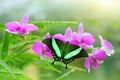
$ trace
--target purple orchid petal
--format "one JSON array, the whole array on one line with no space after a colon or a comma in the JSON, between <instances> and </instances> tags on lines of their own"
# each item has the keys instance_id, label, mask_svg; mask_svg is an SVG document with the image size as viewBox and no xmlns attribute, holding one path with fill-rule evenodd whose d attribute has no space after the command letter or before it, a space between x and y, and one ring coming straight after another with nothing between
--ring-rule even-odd
<instances>
[{"instance_id":1,"label":"purple orchid petal","mask_svg":"<svg viewBox=\"0 0 120 80\"><path fill-rule=\"evenodd\" d=\"M33 45L32 50L33 48L34 53L35 52L41 56L43 55L43 52L44 48L43 50L44 44L40 41L36 41Z\"/></svg>"},{"instance_id":2,"label":"purple orchid petal","mask_svg":"<svg viewBox=\"0 0 120 80\"><path fill-rule=\"evenodd\" d=\"M113 47L111 43L104 39L104 40L102 44L102 45L111 50L113 49Z\"/></svg>"},{"instance_id":3,"label":"purple orchid petal","mask_svg":"<svg viewBox=\"0 0 120 80\"><path fill-rule=\"evenodd\" d=\"M79 46L81 43L82 38L80 37L78 33L74 32L73 32L72 36L72 40L68 43L73 44L74 44Z\"/></svg>"},{"instance_id":4,"label":"purple orchid petal","mask_svg":"<svg viewBox=\"0 0 120 80\"><path fill-rule=\"evenodd\" d=\"M64 42L66 42L66 41L63 35L61 34L56 34L52 36L52 37L60 40Z\"/></svg>"},{"instance_id":5,"label":"purple orchid petal","mask_svg":"<svg viewBox=\"0 0 120 80\"><path fill-rule=\"evenodd\" d=\"M49 32L46 34L44 39L50 38L51 37Z\"/></svg>"},{"instance_id":6,"label":"purple orchid petal","mask_svg":"<svg viewBox=\"0 0 120 80\"><path fill-rule=\"evenodd\" d=\"M52 55L51 51L45 44L40 41L36 41L33 45L32 50L33 48L33 51L40 55L41 59L45 58L44 57L44 53L48 58L52 58Z\"/></svg>"},{"instance_id":7,"label":"purple orchid petal","mask_svg":"<svg viewBox=\"0 0 120 80\"><path fill-rule=\"evenodd\" d=\"M21 28L20 24L16 21L12 21L14 22L9 22L4 25L8 28L7 29L8 32L17 34L21 29Z\"/></svg>"},{"instance_id":8,"label":"purple orchid petal","mask_svg":"<svg viewBox=\"0 0 120 80\"><path fill-rule=\"evenodd\" d=\"M100 34L99 37L100 38L102 47L105 47L111 50L113 49L113 47L111 43L105 39L104 40Z\"/></svg>"},{"instance_id":9,"label":"purple orchid petal","mask_svg":"<svg viewBox=\"0 0 120 80\"><path fill-rule=\"evenodd\" d=\"M52 58L52 53L51 52L47 52L45 53L48 58Z\"/></svg>"},{"instance_id":10,"label":"purple orchid petal","mask_svg":"<svg viewBox=\"0 0 120 80\"><path fill-rule=\"evenodd\" d=\"M20 36L24 36L30 32L30 31L34 31L39 29L34 25L32 24L28 24L28 16L26 15L24 16L23 16L20 22L20 23L16 21L9 22L4 25L7 27L7 31L14 34L19 34Z\"/></svg>"},{"instance_id":11,"label":"purple orchid petal","mask_svg":"<svg viewBox=\"0 0 120 80\"><path fill-rule=\"evenodd\" d=\"M105 54L109 56L114 55L115 52L111 43L108 41L104 39L103 39L101 35L99 35L99 37L101 41L101 49L105 51L107 53Z\"/></svg>"},{"instance_id":12,"label":"purple orchid petal","mask_svg":"<svg viewBox=\"0 0 120 80\"><path fill-rule=\"evenodd\" d=\"M88 45L92 45L95 41L95 40L92 34L88 33L83 33L82 38L82 43L86 43Z\"/></svg>"},{"instance_id":13,"label":"purple orchid petal","mask_svg":"<svg viewBox=\"0 0 120 80\"><path fill-rule=\"evenodd\" d=\"M111 43L105 39L104 40L100 34L99 37L100 38L102 47L105 47L111 50L113 49L113 47Z\"/></svg>"},{"instance_id":14,"label":"purple orchid petal","mask_svg":"<svg viewBox=\"0 0 120 80\"><path fill-rule=\"evenodd\" d=\"M70 41L72 38L72 31L70 27L66 29L64 36L66 40L66 41Z\"/></svg>"},{"instance_id":15,"label":"purple orchid petal","mask_svg":"<svg viewBox=\"0 0 120 80\"><path fill-rule=\"evenodd\" d=\"M28 23L28 15L25 15L21 18L20 23L20 24L24 26L25 25Z\"/></svg>"},{"instance_id":16,"label":"purple orchid petal","mask_svg":"<svg viewBox=\"0 0 120 80\"><path fill-rule=\"evenodd\" d=\"M52 53L50 49L44 44L44 52L48 58L52 58Z\"/></svg>"},{"instance_id":17,"label":"purple orchid petal","mask_svg":"<svg viewBox=\"0 0 120 80\"><path fill-rule=\"evenodd\" d=\"M87 48L86 44L82 44L80 45L85 51Z\"/></svg>"},{"instance_id":18,"label":"purple orchid petal","mask_svg":"<svg viewBox=\"0 0 120 80\"><path fill-rule=\"evenodd\" d=\"M27 32L38 30L38 29L35 25L31 24L27 24L24 28L25 28Z\"/></svg>"},{"instance_id":19,"label":"purple orchid petal","mask_svg":"<svg viewBox=\"0 0 120 80\"><path fill-rule=\"evenodd\" d=\"M79 36L80 34L81 36L84 31L84 28L82 23L79 24L78 32Z\"/></svg>"},{"instance_id":20,"label":"purple orchid petal","mask_svg":"<svg viewBox=\"0 0 120 80\"><path fill-rule=\"evenodd\" d=\"M24 28L20 31L19 32L20 35L24 35L30 33Z\"/></svg>"},{"instance_id":21,"label":"purple orchid petal","mask_svg":"<svg viewBox=\"0 0 120 80\"><path fill-rule=\"evenodd\" d=\"M76 40L74 39L68 42L71 44L78 45L79 47L79 42Z\"/></svg>"},{"instance_id":22,"label":"purple orchid petal","mask_svg":"<svg viewBox=\"0 0 120 80\"><path fill-rule=\"evenodd\" d=\"M96 59L95 58L91 58L91 64L93 69L97 69L99 65Z\"/></svg>"},{"instance_id":23,"label":"purple orchid petal","mask_svg":"<svg viewBox=\"0 0 120 80\"><path fill-rule=\"evenodd\" d=\"M88 59L87 57L84 63L85 68L88 69L88 73L90 70L90 63L91 57L89 55Z\"/></svg>"},{"instance_id":24,"label":"purple orchid petal","mask_svg":"<svg viewBox=\"0 0 120 80\"><path fill-rule=\"evenodd\" d=\"M97 49L94 53L93 52L94 56L96 59L101 61L105 59L106 58L106 54L104 50L100 49Z\"/></svg>"}]
</instances>

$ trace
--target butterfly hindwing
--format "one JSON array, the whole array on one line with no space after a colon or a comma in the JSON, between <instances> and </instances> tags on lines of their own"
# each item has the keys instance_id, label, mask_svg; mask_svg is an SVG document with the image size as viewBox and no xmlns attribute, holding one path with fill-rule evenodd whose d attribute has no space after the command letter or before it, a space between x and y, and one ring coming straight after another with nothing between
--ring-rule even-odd
<instances>
[{"instance_id":1,"label":"butterfly hindwing","mask_svg":"<svg viewBox=\"0 0 120 80\"><path fill-rule=\"evenodd\" d=\"M70 52L66 55L65 54L64 59L69 59L79 54L80 54L80 53L82 49L83 48L78 48Z\"/></svg>"},{"instance_id":2,"label":"butterfly hindwing","mask_svg":"<svg viewBox=\"0 0 120 80\"><path fill-rule=\"evenodd\" d=\"M52 43L56 42L56 44L58 47L61 53L61 56L57 56L61 58L62 58L64 49L65 49L65 43L62 41L58 39L52 38ZM56 53L58 52L56 51L57 49L54 48L55 52ZM52 45L52 47L55 47L55 45Z\"/></svg>"},{"instance_id":3,"label":"butterfly hindwing","mask_svg":"<svg viewBox=\"0 0 120 80\"><path fill-rule=\"evenodd\" d=\"M81 47L74 45L70 44L67 42L65 46L66 48L64 50L64 59L67 59L65 60L69 59L74 56L78 54L80 51L78 49Z\"/></svg>"},{"instance_id":4,"label":"butterfly hindwing","mask_svg":"<svg viewBox=\"0 0 120 80\"><path fill-rule=\"evenodd\" d=\"M86 57L88 56L87 52L79 46L67 43L66 42L66 46L65 50L63 63L67 64L73 61L77 58L81 58Z\"/></svg>"},{"instance_id":5,"label":"butterfly hindwing","mask_svg":"<svg viewBox=\"0 0 120 80\"><path fill-rule=\"evenodd\" d=\"M83 48L80 53L81 54L79 54L76 56L74 57L77 58L88 57L88 54L87 53Z\"/></svg>"}]
</instances>

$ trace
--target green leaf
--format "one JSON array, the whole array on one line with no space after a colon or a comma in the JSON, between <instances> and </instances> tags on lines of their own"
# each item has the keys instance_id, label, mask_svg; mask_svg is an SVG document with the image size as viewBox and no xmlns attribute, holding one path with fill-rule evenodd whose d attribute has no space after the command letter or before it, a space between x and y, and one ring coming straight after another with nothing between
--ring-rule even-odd
<instances>
[{"instance_id":1,"label":"green leaf","mask_svg":"<svg viewBox=\"0 0 120 80\"><path fill-rule=\"evenodd\" d=\"M4 58L8 55L8 51L9 43L9 34L6 30L5 32L4 43L3 42L2 51L0 57L1 58L3 59Z\"/></svg>"},{"instance_id":2,"label":"green leaf","mask_svg":"<svg viewBox=\"0 0 120 80\"><path fill-rule=\"evenodd\" d=\"M16 80L32 80L32 79L25 76L24 71L20 69L13 66L13 65L11 66L10 66L13 72L16 77ZM0 80L14 80L14 78L10 75L8 71L6 71L1 65L0 67Z\"/></svg>"},{"instance_id":3,"label":"green leaf","mask_svg":"<svg viewBox=\"0 0 120 80\"><path fill-rule=\"evenodd\" d=\"M11 75L7 73L0 73L0 80L14 80L12 76L11 78ZM30 78L25 76L26 75L22 75L16 74L16 80L34 80Z\"/></svg>"},{"instance_id":4,"label":"green leaf","mask_svg":"<svg viewBox=\"0 0 120 80\"><path fill-rule=\"evenodd\" d=\"M14 79L15 80L16 80L16 77L10 67L2 60L0 60L0 65L8 71Z\"/></svg>"},{"instance_id":5,"label":"green leaf","mask_svg":"<svg viewBox=\"0 0 120 80\"><path fill-rule=\"evenodd\" d=\"M22 52L24 53L22 53L11 59L6 63L10 64L14 64L12 65L18 68L23 69L26 65L33 64L41 68L42 68L54 71L60 73L61 73L61 71L55 68L54 65L50 64L52 63L47 61L49 60L50 62L50 59L44 58L48 60L41 60L39 55L35 54L27 53Z\"/></svg>"},{"instance_id":6,"label":"green leaf","mask_svg":"<svg viewBox=\"0 0 120 80\"><path fill-rule=\"evenodd\" d=\"M38 67L50 70L60 73L62 72L53 66L55 65L50 64L53 62L49 62L45 60L41 60L38 64L37 62L36 64ZM50 60L49 59L49 61L50 61Z\"/></svg>"},{"instance_id":7,"label":"green leaf","mask_svg":"<svg viewBox=\"0 0 120 80\"><path fill-rule=\"evenodd\" d=\"M3 22L1 25L0 23L0 30L5 30L6 27L5 26Z\"/></svg>"},{"instance_id":8,"label":"green leaf","mask_svg":"<svg viewBox=\"0 0 120 80\"><path fill-rule=\"evenodd\" d=\"M91 53L92 52L92 48L88 48L86 49L87 53Z\"/></svg>"},{"instance_id":9,"label":"green leaf","mask_svg":"<svg viewBox=\"0 0 120 80\"><path fill-rule=\"evenodd\" d=\"M9 66L12 70L12 71L16 76L16 74L19 75L23 75L24 74L24 70L23 72L22 70L18 68L13 66L14 65L10 66L9 64ZM1 66L0 67L0 73L2 73L9 74L9 73L6 69Z\"/></svg>"},{"instance_id":10,"label":"green leaf","mask_svg":"<svg viewBox=\"0 0 120 80\"><path fill-rule=\"evenodd\" d=\"M61 24L59 25L64 24L78 24L78 22L74 21L34 21L32 22L31 20L31 24L32 23L39 27L39 28L43 28L48 25L52 25L50 26L55 25Z\"/></svg>"}]
</instances>

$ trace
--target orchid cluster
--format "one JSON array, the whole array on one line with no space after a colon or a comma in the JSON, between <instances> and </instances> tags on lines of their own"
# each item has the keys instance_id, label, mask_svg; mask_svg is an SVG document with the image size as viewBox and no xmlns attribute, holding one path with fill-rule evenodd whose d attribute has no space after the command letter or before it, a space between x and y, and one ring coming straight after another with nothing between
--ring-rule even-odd
<instances>
[{"instance_id":1,"label":"orchid cluster","mask_svg":"<svg viewBox=\"0 0 120 80\"><path fill-rule=\"evenodd\" d=\"M92 50L91 53L88 54L88 56L85 61L84 65L87 70L88 68L88 72L90 72L90 65L93 69L97 69L99 65L99 64L103 63L103 62L108 54L108 56L110 56L114 55L115 52L111 43L105 39L103 39L101 35L97 36L100 38L101 47L99 47L95 48L93 45L95 41L95 40L94 36L90 33L86 32L84 32L84 28L81 22L79 25L79 27L77 32L73 32L71 28L69 26L66 30L64 35L59 33L55 34L52 36L51 37L50 33L47 33L44 39L51 38L55 38L60 40L64 42L69 42L67 43L77 45L81 47L85 50L90 49ZM30 32L30 31L34 31L39 29L34 25L32 24L28 24L28 16L26 15L20 20L20 24L18 21L14 21L6 23L7 30L9 33L18 34L22 36L24 36ZM32 48L34 52L40 55L41 59L44 59L44 55L45 55L49 58L52 58L52 52L48 47L48 46L43 43L41 42L43 41L37 41L33 44Z\"/></svg>"},{"instance_id":2,"label":"orchid cluster","mask_svg":"<svg viewBox=\"0 0 120 80\"><path fill-rule=\"evenodd\" d=\"M7 28L7 30L9 33L18 34L21 36L25 36L27 34L31 31L39 30L38 29L35 25L31 24L28 24L28 15L25 15L21 18L20 23L18 21L14 21L6 23L5 25Z\"/></svg>"}]
</instances>

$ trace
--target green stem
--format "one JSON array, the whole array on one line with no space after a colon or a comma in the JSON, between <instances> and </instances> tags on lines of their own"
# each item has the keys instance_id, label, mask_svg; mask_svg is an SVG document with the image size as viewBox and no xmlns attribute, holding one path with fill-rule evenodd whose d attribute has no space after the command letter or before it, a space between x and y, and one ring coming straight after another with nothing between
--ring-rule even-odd
<instances>
[{"instance_id":1,"label":"green stem","mask_svg":"<svg viewBox=\"0 0 120 80\"><path fill-rule=\"evenodd\" d=\"M85 69L77 67L70 65L68 65L68 69L71 68L69 69L74 69L78 71L87 71ZM66 66L64 64L59 62L60 63L56 63L54 64L64 67ZM50 60L46 60L46 62L52 62Z\"/></svg>"},{"instance_id":2,"label":"green stem","mask_svg":"<svg viewBox=\"0 0 120 80\"><path fill-rule=\"evenodd\" d=\"M68 68L73 69L80 71L87 71L84 69L80 68L70 65L68 65ZM59 65L65 67L65 65L61 63L56 63L56 65Z\"/></svg>"},{"instance_id":3,"label":"green stem","mask_svg":"<svg viewBox=\"0 0 120 80\"><path fill-rule=\"evenodd\" d=\"M4 74L8 74L10 72L4 71L0 71L0 73ZM21 75L21 73L13 72L15 75Z\"/></svg>"},{"instance_id":4,"label":"green stem","mask_svg":"<svg viewBox=\"0 0 120 80\"><path fill-rule=\"evenodd\" d=\"M30 41L32 42L27 42L17 49L10 54L12 55L10 55L3 60L6 62L8 61L19 54L18 52L23 48L28 45L34 43L34 41Z\"/></svg>"},{"instance_id":5,"label":"green stem","mask_svg":"<svg viewBox=\"0 0 120 80\"><path fill-rule=\"evenodd\" d=\"M71 73L75 71L75 69L71 69L71 70L61 76L56 79L56 80L60 80L67 76Z\"/></svg>"}]
</instances>

